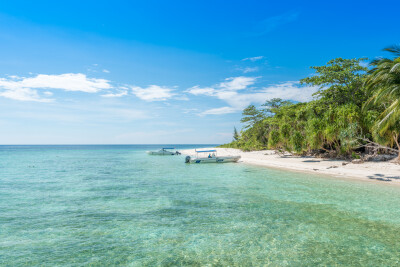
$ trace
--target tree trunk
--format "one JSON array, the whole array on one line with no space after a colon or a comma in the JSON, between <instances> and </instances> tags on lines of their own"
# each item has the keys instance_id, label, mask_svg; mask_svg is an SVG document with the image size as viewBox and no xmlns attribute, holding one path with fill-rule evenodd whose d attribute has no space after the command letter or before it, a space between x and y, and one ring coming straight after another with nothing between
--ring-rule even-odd
<instances>
[{"instance_id":1,"label":"tree trunk","mask_svg":"<svg viewBox=\"0 0 400 267\"><path fill-rule=\"evenodd\" d=\"M399 139L398 141L399 134L394 132L393 133L394 139L397 146L397 148L399 152L398 151L398 156L396 160L398 164L399 162L400 164L400 150Z\"/></svg>"}]
</instances>

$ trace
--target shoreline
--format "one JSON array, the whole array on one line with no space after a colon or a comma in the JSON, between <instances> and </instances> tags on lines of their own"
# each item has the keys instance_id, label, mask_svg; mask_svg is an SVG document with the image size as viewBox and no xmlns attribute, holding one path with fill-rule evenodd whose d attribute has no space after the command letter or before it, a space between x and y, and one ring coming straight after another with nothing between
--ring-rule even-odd
<instances>
[{"instance_id":1,"label":"shoreline","mask_svg":"<svg viewBox=\"0 0 400 267\"><path fill-rule=\"evenodd\" d=\"M230 148L212 148L208 147L203 149L207 150L212 149L216 149L219 156L236 155L240 155L241 159L237 162L251 165L294 171L326 175L335 178L357 180L367 182L378 182L381 184L388 184L400 186L400 165L388 162L366 162L358 164L343 160L327 159L308 156L291 156L287 155L283 156L277 154L272 150L268 150L245 152L238 149ZM184 150L180 150L181 154L192 156L196 155L194 149L188 149Z\"/></svg>"}]
</instances>

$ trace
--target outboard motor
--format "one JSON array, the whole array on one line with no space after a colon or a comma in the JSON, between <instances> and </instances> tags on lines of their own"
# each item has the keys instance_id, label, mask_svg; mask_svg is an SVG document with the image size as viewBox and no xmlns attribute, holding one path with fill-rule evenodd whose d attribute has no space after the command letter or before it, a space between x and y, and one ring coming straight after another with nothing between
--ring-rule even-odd
<instances>
[{"instance_id":1,"label":"outboard motor","mask_svg":"<svg viewBox=\"0 0 400 267\"><path fill-rule=\"evenodd\" d=\"M190 156L186 156L185 159L185 163L190 163L191 156L190 158Z\"/></svg>"}]
</instances>

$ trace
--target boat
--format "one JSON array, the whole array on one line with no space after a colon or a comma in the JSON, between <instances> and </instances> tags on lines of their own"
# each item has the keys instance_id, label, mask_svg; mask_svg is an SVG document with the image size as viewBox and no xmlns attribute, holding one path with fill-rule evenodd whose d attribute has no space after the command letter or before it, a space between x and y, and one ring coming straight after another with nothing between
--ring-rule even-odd
<instances>
[{"instance_id":1,"label":"boat","mask_svg":"<svg viewBox=\"0 0 400 267\"><path fill-rule=\"evenodd\" d=\"M146 151L147 154L152 155L178 155L182 154L178 151L172 152L174 151L168 151L174 149L175 148L162 148L158 151Z\"/></svg>"},{"instance_id":2,"label":"boat","mask_svg":"<svg viewBox=\"0 0 400 267\"><path fill-rule=\"evenodd\" d=\"M195 150L196 153L196 157L194 157L186 156L185 161L185 163L221 163L236 162L242 157L240 156L217 156L217 150L203 150L199 151ZM204 155L204 153L208 153L208 156L203 156L199 156L199 153L201 153Z\"/></svg>"}]
</instances>

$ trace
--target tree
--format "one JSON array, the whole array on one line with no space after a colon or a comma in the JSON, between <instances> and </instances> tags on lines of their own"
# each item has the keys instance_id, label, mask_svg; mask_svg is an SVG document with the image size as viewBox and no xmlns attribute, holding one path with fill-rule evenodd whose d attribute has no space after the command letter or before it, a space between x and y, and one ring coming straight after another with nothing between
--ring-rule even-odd
<instances>
[{"instance_id":1,"label":"tree","mask_svg":"<svg viewBox=\"0 0 400 267\"><path fill-rule=\"evenodd\" d=\"M245 128L247 128L251 127L257 123L258 122L262 121L264 118L263 113L257 109L254 105L250 105L244 109L242 113L242 116L241 123L245 123L246 124Z\"/></svg>"},{"instance_id":2,"label":"tree","mask_svg":"<svg viewBox=\"0 0 400 267\"><path fill-rule=\"evenodd\" d=\"M281 107L291 105L292 103L291 101L287 101L283 100L280 98L272 98L264 103L262 106L265 107L263 111L266 116L272 116L277 112L275 111Z\"/></svg>"},{"instance_id":3,"label":"tree","mask_svg":"<svg viewBox=\"0 0 400 267\"><path fill-rule=\"evenodd\" d=\"M318 154L324 151L329 152L329 156L349 156L357 150L372 145L376 148L399 152L398 159L400 163L400 47L391 47L384 50L394 53L394 58L374 60L371 65L375 68L367 73L368 68L361 64L364 58L356 59L345 59L339 58L331 60L325 66L311 67L316 71L316 75L300 80L300 83L319 87L319 91L314 94L316 98L308 103L295 103L277 98L266 101L259 110L253 104L243 110L241 122L246 124L237 140L230 145L247 150L259 150L267 147L290 152ZM234 127L234 140L236 135Z\"/></svg>"},{"instance_id":4,"label":"tree","mask_svg":"<svg viewBox=\"0 0 400 267\"><path fill-rule=\"evenodd\" d=\"M376 59L371 62L372 69L369 71L370 75L366 81L367 87L372 93L372 97L367 102L364 108L368 108L372 105L382 105L384 110L380 115L374 127L375 136L378 138L386 137L389 144L396 144L397 148L399 152L397 160L400 162L400 148L399 144L400 126L400 46L393 46L383 49L393 54L394 58L382 58Z\"/></svg>"},{"instance_id":5,"label":"tree","mask_svg":"<svg viewBox=\"0 0 400 267\"><path fill-rule=\"evenodd\" d=\"M332 104L339 105L351 102L361 106L366 98L365 90L363 90L363 85L367 69L359 64L367 58L351 59L336 58L331 60L324 66L316 66L310 67L316 71L317 75L316 75L299 80L303 84L319 87L319 91L314 94L317 98L321 99L328 104Z\"/></svg>"},{"instance_id":6,"label":"tree","mask_svg":"<svg viewBox=\"0 0 400 267\"><path fill-rule=\"evenodd\" d=\"M237 131L236 127L234 127L234 131L233 136L234 141L238 141L239 139L239 135Z\"/></svg>"}]
</instances>

